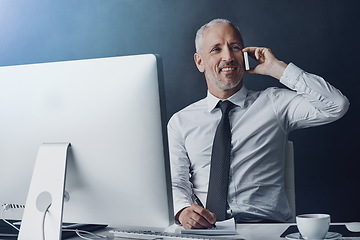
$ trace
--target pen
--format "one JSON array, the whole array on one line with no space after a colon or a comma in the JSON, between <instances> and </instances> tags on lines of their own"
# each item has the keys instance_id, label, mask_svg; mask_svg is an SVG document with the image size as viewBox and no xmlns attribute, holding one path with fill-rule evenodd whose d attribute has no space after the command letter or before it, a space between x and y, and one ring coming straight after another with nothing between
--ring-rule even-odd
<instances>
[{"instance_id":1,"label":"pen","mask_svg":"<svg viewBox=\"0 0 360 240\"><path fill-rule=\"evenodd\" d=\"M204 206L200 200L197 196L198 195L194 194L194 199L196 203L197 204L202 207L204 208Z\"/></svg>"},{"instance_id":2,"label":"pen","mask_svg":"<svg viewBox=\"0 0 360 240\"><path fill-rule=\"evenodd\" d=\"M200 199L198 198L196 194L192 195L194 196L194 199L196 203L197 204L202 207L205 208ZM213 224L213 228L216 228L216 226L217 225Z\"/></svg>"}]
</instances>

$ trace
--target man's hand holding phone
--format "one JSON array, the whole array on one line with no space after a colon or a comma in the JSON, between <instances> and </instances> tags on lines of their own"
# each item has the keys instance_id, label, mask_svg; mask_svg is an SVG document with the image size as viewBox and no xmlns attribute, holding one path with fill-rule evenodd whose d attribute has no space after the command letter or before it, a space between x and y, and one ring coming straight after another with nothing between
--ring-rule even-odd
<instances>
[{"instance_id":1,"label":"man's hand holding phone","mask_svg":"<svg viewBox=\"0 0 360 240\"><path fill-rule=\"evenodd\" d=\"M253 68L251 68L246 72L251 73L252 73L271 76L277 79L280 79L287 65L287 64L277 59L269 48L259 47L247 47L242 50L242 51L247 53L250 57L257 61L259 64Z\"/></svg>"}]
</instances>

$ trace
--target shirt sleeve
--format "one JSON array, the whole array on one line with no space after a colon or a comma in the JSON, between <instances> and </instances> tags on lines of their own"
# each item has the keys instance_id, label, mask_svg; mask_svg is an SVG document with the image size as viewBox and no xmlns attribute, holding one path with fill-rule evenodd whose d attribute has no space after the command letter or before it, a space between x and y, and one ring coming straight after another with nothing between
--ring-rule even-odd
<instances>
[{"instance_id":1,"label":"shirt sleeve","mask_svg":"<svg viewBox=\"0 0 360 240\"><path fill-rule=\"evenodd\" d=\"M283 96L276 96L273 99L273 105L277 112L287 121L286 126L288 131L300 128L310 127L324 124L332 122L342 117L347 111L349 107L349 100L337 89L324 80L322 77L312 74L306 72L291 63L290 63L285 70L280 80L280 82L292 90L295 90L285 93L279 93Z\"/></svg>"},{"instance_id":2,"label":"shirt sleeve","mask_svg":"<svg viewBox=\"0 0 360 240\"><path fill-rule=\"evenodd\" d=\"M189 171L190 167L190 163L185 146L184 139L180 133L179 126L179 122L175 114L169 121L168 126L168 137L170 153L170 163L171 169L172 187L173 195L174 211L175 217L180 210L193 204L193 195L192 184L190 181L190 175Z\"/></svg>"}]
</instances>

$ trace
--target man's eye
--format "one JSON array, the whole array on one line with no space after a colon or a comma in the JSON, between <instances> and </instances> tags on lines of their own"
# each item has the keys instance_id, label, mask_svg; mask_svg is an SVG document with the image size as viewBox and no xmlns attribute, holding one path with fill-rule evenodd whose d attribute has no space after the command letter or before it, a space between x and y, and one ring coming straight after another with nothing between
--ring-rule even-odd
<instances>
[{"instance_id":1,"label":"man's eye","mask_svg":"<svg viewBox=\"0 0 360 240\"><path fill-rule=\"evenodd\" d=\"M216 52L220 51L220 48L214 48L210 51L212 52Z\"/></svg>"},{"instance_id":2,"label":"man's eye","mask_svg":"<svg viewBox=\"0 0 360 240\"><path fill-rule=\"evenodd\" d=\"M242 49L238 46L233 46L232 49L235 50L239 50Z\"/></svg>"}]
</instances>

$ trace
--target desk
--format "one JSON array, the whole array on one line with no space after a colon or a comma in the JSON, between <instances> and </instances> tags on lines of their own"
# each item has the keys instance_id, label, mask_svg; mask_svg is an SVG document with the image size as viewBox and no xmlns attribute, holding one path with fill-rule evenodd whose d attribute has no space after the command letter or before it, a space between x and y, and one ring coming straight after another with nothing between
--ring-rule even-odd
<instances>
[{"instance_id":1,"label":"desk","mask_svg":"<svg viewBox=\"0 0 360 240\"><path fill-rule=\"evenodd\" d=\"M289 226L294 224L295 223L290 223L282 224L284 223L281 223L277 224L238 224L237 223L236 228L238 235L236 236L247 240L263 240L261 239L268 240L283 240L286 238L280 238L280 236Z\"/></svg>"},{"instance_id":2,"label":"desk","mask_svg":"<svg viewBox=\"0 0 360 240\"><path fill-rule=\"evenodd\" d=\"M235 239L254 240L287 240L284 238L279 237L290 225L294 225L296 223L281 223L277 224L236 224L237 235L233 236L229 236L223 237L227 239L232 239L237 238ZM108 228L96 233L98 233L110 237L114 235L108 232L112 229ZM360 236L355 238L344 238L349 239L354 240L352 239L360 240ZM332 223L332 225L338 225L344 223ZM71 240L80 240L80 238L71 238ZM120 240L120 239L125 240L122 238L113 238ZM112 237L108 239L113 239ZM186 240L191 240L190 238Z\"/></svg>"},{"instance_id":3,"label":"desk","mask_svg":"<svg viewBox=\"0 0 360 240\"><path fill-rule=\"evenodd\" d=\"M245 240L283 240L286 238L280 238L280 236L287 228L287 227L292 224L286 223L288 224L238 224L236 225L237 233L236 238L241 238ZM108 232L112 229L108 228L107 228L103 230L98 232L95 232L99 234L109 236L107 237L114 236ZM70 239L72 240L79 240L82 238L75 237ZM234 239L234 236L226 236L227 239ZM122 238L114 238L119 240ZM190 240L192 239L188 239L186 240Z\"/></svg>"}]
</instances>

